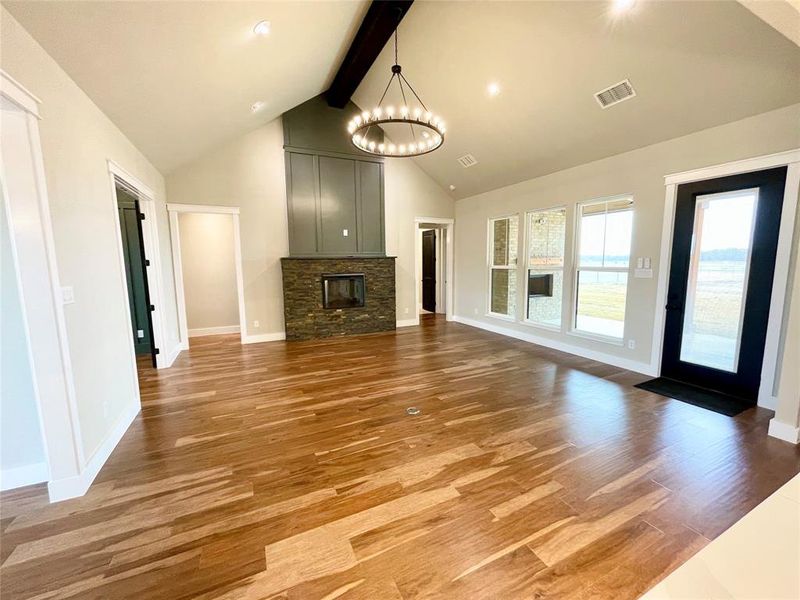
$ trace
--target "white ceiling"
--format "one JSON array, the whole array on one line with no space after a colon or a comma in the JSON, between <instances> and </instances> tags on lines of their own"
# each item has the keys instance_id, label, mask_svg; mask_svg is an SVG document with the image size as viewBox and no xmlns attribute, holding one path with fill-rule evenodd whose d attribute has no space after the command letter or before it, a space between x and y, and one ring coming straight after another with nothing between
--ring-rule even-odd
<instances>
[{"instance_id":1,"label":"white ceiling","mask_svg":"<svg viewBox=\"0 0 800 600\"><path fill-rule=\"evenodd\" d=\"M455 185L454 197L463 197L795 103L800 101L800 49L736 1L678 1L637 0L632 11L619 18L611 17L611 0L536 2L434 2L417 0L400 26L400 64L427 105L446 119L448 132L443 148L415 160L445 188ZM366 11L368 1L288 2L235 1L189 2L175 1L143 2L43 0L2 2L131 140L165 174L227 140L263 124L328 87ZM352 99L364 108L372 108L388 80L392 49L389 43ZM602 111L592 93L629 77L638 97ZM262 18L272 21L271 36L255 38L251 27ZM471 152L480 164L465 170L455 160ZM489 99L485 87L494 80L503 88L498 97ZM266 107L254 116L248 108L255 100L266 100Z\"/></svg>"},{"instance_id":2,"label":"white ceiling","mask_svg":"<svg viewBox=\"0 0 800 600\"><path fill-rule=\"evenodd\" d=\"M78 2L59 0L2 3L159 170L166 174L220 143L255 128L327 89L333 78L368 7L368 1L287 2L231 1L204 2L158 1L98 1ZM253 26L262 19L271 21L271 34L263 38L253 35ZM259 99L267 104L255 115L249 107Z\"/></svg>"},{"instance_id":3,"label":"white ceiling","mask_svg":"<svg viewBox=\"0 0 800 600\"><path fill-rule=\"evenodd\" d=\"M444 187L456 185L455 198L464 197L795 103L800 101L800 48L735 1L706 2L638 0L631 12L615 20L610 13L611 2L424 2L416 1L399 27L399 64L428 107L447 121L447 136L443 148L414 160ZM358 105L371 110L389 79L394 50L389 43L352 98ZM593 93L629 77L638 95L634 98L604 110L594 100ZM469 152L480 162L465 170L455 159ZM494 80L503 88L499 96L489 99L485 87Z\"/></svg>"}]
</instances>

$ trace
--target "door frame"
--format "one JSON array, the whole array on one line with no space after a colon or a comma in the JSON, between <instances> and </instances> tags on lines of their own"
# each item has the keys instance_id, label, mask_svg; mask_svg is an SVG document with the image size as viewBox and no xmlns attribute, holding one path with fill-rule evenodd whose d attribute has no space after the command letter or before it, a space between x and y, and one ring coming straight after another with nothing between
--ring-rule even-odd
<instances>
[{"instance_id":1,"label":"door frame","mask_svg":"<svg viewBox=\"0 0 800 600\"><path fill-rule=\"evenodd\" d=\"M116 179L120 179L139 194L139 208L145 219L141 221L142 241L146 258L150 263L146 268L147 282L150 302L155 308L150 314L153 337L152 344L160 351L156 356L156 369L169 368L174 360L174 354L166 348L164 308L159 241L158 237L155 195L152 189L109 158L107 162L114 220L120 269L119 273L122 287L125 292L125 311L128 324L133 323L128 301L129 293L126 276L126 270L122 237L118 213L118 203L116 189ZM132 359L131 363L137 398L140 398L137 362L133 338L129 335L129 347Z\"/></svg>"},{"instance_id":2,"label":"door frame","mask_svg":"<svg viewBox=\"0 0 800 600\"><path fill-rule=\"evenodd\" d=\"M9 240L21 304L23 324L27 345L26 352L31 366L33 389L46 464L43 473L37 468L15 483L28 486L45 475L50 503L81 495L85 490L82 481L87 465L82 439L63 302L63 295L59 277L39 126L41 100L0 68L0 95L18 108L26 121L37 194L35 198L11 197L6 186L2 186L2 197L9 227ZM19 238L39 231L42 252L29 252L18 244ZM31 201L36 203L36 220L25 217L26 223L15 222L15 214L22 205L30 208ZM31 281L35 286L46 285L48 294L30 288Z\"/></svg>"},{"instance_id":3,"label":"door frame","mask_svg":"<svg viewBox=\"0 0 800 600\"><path fill-rule=\"evenodd\" d=\"M186 307L180 241L179 213L219 214L229 215L232 217L234 233L234 256L237 290L240 340L242 344L251 343L258 340L249 340L245 312L242 260L240 236L240 208L236 207L217 205L201 205L174 203L168 203L167 208L169 216L173 266L178 314L179 328L179 343L182 350L189 350L189 332L186 314Z\"/></svg>"},{"instance_id":4,"label":"door frame","mask_svg":"<svg viewBox=\"0 0 800 600\"><path fill-rule=\"evenodd\" d=\"M445 257L445 266L444 273L445 281L444 292L445 316L447 321L453 321L454 306L453 289L454 257L454 226L455 220L451 218L431 217L414 217L414 248L415 274L414 285L415 295L414 308L415 316L413 321L399 321L398 326L411 325L418 325L420 321L420 314L421 294L420 290L422 253L421 242L420 225L425 224L439 225L435 229L446 230L446 239L444 244L439 244L438 248L443 249Z\"/></svg>"},{"instance_id":5,"label":"door frame","mask_svg":"<svg viewBox=\"0 0 800 600\"><path fill-rule=\"evenodd\" d=\"M762 407L774 410L777 404L777 389L781 331L787 297L789 273L800 184L800 148L793 150L726 163L668 175L664 177L666 187L660 252L650 368L658 377L661 373L661 362L665 329L667 294L678 186L682 184L786 166L787 172L780 226L763 364L757 404Z\"/></svg>"}]
</instances>

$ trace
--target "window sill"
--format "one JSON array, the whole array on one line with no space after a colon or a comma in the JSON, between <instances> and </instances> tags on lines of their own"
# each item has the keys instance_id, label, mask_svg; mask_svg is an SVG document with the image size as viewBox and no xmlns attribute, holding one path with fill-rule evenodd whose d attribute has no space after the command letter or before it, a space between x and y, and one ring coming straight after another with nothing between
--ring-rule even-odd
<instances>
[{"instance_id":1,"label":"window sill","mask_svg":"<svg viewBox=\"0 0 800 600\"><path fill-rule=\"evenodd\" d=\"M510 316L497 313L488 312L484 314L487 317L514 323L517 322L515 318Z\"/></svg>"},{"instance_id":2,"label":"window sill","mask_svg":"<svg viewBox=\"0 0 800 600\"><path fill-rule=\"evenodd\" d=\"M556 333L562 333L562 327L558 326L543 324L527 320L520 321L521 324L532 328L539 329Z\"/></svg>"},{"instance_id":3,"label":"window sill","mask_svg":"<svg viewBox=\"0 0 800 600\"><path fill-rule=\"evenodd\" d=\"M567 335L607 344L622 347L624 347L624 338L618 338L576 330L567 331Z\"/></svg>"}]
</instances>

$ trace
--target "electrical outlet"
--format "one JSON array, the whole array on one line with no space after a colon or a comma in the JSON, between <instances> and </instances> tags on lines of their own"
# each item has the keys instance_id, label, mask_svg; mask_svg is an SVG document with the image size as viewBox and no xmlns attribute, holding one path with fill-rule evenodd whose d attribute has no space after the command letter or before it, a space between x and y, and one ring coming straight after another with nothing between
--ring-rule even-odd
<instances>
[{"instance_id":1,"label":"electrical outlet","mask_svg":"<svg viewBox=\"0 0 800 600\"><path fill-rule=\"evenodd\" d=\"M343 237L348 237L349 235L349 230L347 229L343 229Z\"/></svg>"},{"instance_id":2,"label":"electrical outlet","mask_svg":"<svg viewBox=\"0 0 800 600\"><path fill-rule=\"evenodd\" d=\"M258 328L260 326L260 322L258 320L254 320L256 321L253 321L253 327Z\"/></svg>"},{"instance_id":3,"label":"electrical outlet","mask_svg":"<svg viewBox=\"0 0 800 600\"><path fill-rule=\"evenodd\" d=\"M406 314L409 314L409 309L407 306L404 310L405 315Z\"/></svg>"},{"instance_id":4,"label":"electrical outlet","mask_svg":"<svg viewBox=\"0 0 800 600\"><path fill-rule=\"evenodd\" d=\"M635 340L631 339L629 339L627 344L629 349L630 349L632 350L636 348L636 344Z\"/></svg>"},{"instance_id":5,"label":"electrical outlet","mask_svg":"<svg viewBox=\"0 0 800 600\"><path fill-rule=\"evenodd\" d=\"M62 294L62 304L70 304L75 302L74 294L74 290L72 286L64 286L61 288Z\"/></svg>"}]
</instances>

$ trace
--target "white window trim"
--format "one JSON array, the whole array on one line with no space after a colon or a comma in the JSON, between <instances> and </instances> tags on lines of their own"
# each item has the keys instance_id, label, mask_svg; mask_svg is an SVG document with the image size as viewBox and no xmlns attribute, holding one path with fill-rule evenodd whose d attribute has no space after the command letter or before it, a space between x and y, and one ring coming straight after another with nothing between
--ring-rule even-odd
<instances>
[{"instance_id":1,"label":"white window trim","mask_svg":"<svg viewBox=\"0 0 800 600\"><path fill-rule=\"evenodd\" d=\"M566 258L567 252L566 236L567 232L568 208L565 204L549 207L525 211L524 254L525 260L523 266L524 291L523 300L523 313L519 323L532 327L548 331L562 333L564 329L563 309L564 305L564 285L567 269L567 262ZM562 271L561 316L559 326L533 321L528 318L528 290L529 280L528 273L531 269L528 264L530 250L529 246L531 237L530 228L530 215L538 213L557 211L562 209L565 214L564 233L565 237L563 251L562 266L549 269L532 269L539 272L554 271Z\"/></svg>"},{"instance_id":2,"label":"white window trim","mask_svg":"<svg viewBox=\"0 0 800 600\"><path fill-rule=\"evenodd\" d=\"M513 303L515 316L491 311L492 285L492 269L499 269L518 272L519 268L519 246L517 249L517 256L516 263L511 265L493 265L493 234L494 236L493 224L495 221L513 218L517 218L518 236L518 246L519 244L519 213L512 213L493 217L487 218L487 240L486 269L487 287L485 316L509 322L517 322L517 298L514 298Z\"/></svg>"},{"instance_id":3,"label":"white window trim","mask_svg":"<svg viewBox=\"0 0 800 600\"><path fill-rule=\"evenodd\" d=\"M583 201L576 204L574 223L572 277L572 289L570 301L570 312L569 327L567 334L573 336L617 346L623 346L628 323L627 314L629 306L628 295L630 286L626 283L625 306L625 314L623 320L623 337L610 336L584 331L577 328L578 277L580 271L609 272L623 272L628 274L628 284L630 280L630 255L628 267L580 267L580 226L583 206L612 202L617 200L630 199L635 206L635 200L633 192L615 195ZM632 224L631 237L631 247L633 244L633 229L635 224Z\"/></svg>"}]
</instances>

